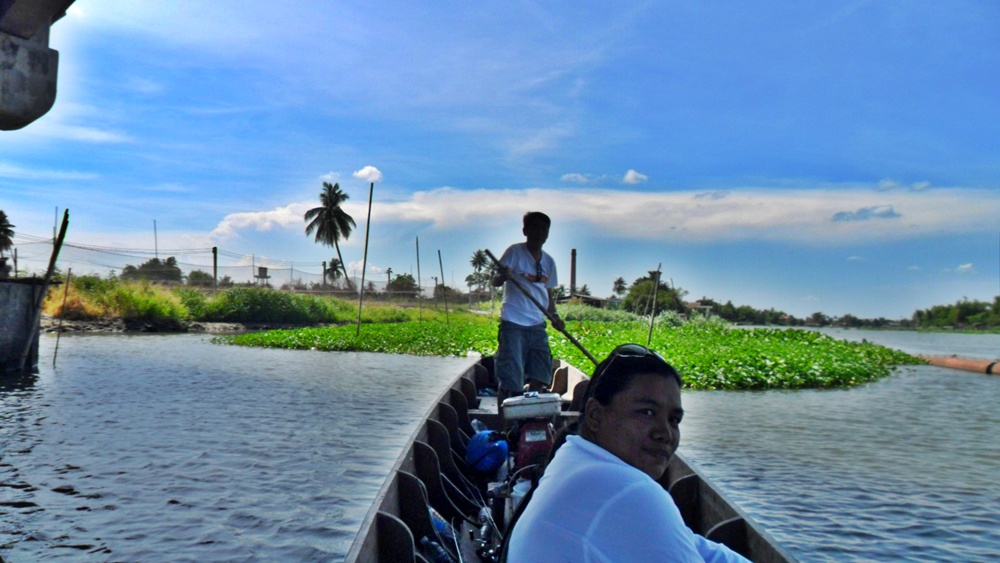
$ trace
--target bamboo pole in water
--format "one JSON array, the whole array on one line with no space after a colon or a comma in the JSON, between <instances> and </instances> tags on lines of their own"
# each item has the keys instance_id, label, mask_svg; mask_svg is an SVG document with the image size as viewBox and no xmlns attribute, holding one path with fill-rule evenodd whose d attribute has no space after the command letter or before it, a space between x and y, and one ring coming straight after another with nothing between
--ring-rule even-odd
<instances>
[{"instance_id":1,"label":"bamboo pole in water","mask_svg":"<svg viewBox=\"0 0 1000 563\"><path fill-rule=\"evenodd\" d=\"M419 237L416 237L416 249L417 271L417 294L418 308L419 322L422 322L422 293L420 267L419 241Z\"/></svg>"},{"instance_id":2,"label":"bamboo pole in water","mask_svg":"<svg viewBox=\"0 0 1000 563\"><path fill-rule=\"evenodd\" d=\"M656 310L658 294L658 289L661 273L662 263L659 262L654 282L654 288L652 306L652 312L648 331L646 348L648 348L650 344L654 326L654 322L656 314Z\"/></svg>"},{"instance_id":3,"label":"bamboo pole in water","mask_svg":"<svg viewBox=\"0 0 1000 563\"><path fill-rule=\"evenodd\" d=\"M360 336L360 329L362 313L366 266L368 245L369 239L373 193L374 183L370 183L370 190L368 212L366 224L366 233L362 267L361 286L359 292L359 303L356 336Z\"/></svg>"},{"instance_id":4,"label":"bamboo pole in water","mask_svg":"<svg viewBox=\"0 0 1000 563\"><path fill-rule=\"evenodd\" d=\"M28 329L31 333L26 341L19 364L19 370L23 371L33 345L38 336L38 332L35 328L39 322L44 301L51 278L54 271L57 259L63 243L68 225L69 216L68 209L65 209L63 219L58 236L54 240L53 251L51 255L49 264L41 286L39 295L36 298L31 322Z\"/></svg>"},{"instance_id":5,"label":"bamboo pole in water","mask_svg":"<svg viewBox=\"0 0 1000 563\"><path fill-rule=\"evenodd\" d=\"M65 316L65 310L71 278L72 268L68 268L64 291L64 298L62 304L57 332L56 340L53 357L53 368L56 368L56 361L62 329L62 323Z\"/></svg>"},{"instance_id":6,"label":"bamboo pole in water","mask_svg":"<svg viewBox=\"0 0 1000 563\"><path fill-rule=\"evenodd\" d=\"M444 301L444 305L446 314L446 324L450 326L450 318L448 310L447 294L446 287L444 281L443 264L440 250L438 250L439 266L441 274L442 286L442 292Z\"/></svg>"}]
</instances>

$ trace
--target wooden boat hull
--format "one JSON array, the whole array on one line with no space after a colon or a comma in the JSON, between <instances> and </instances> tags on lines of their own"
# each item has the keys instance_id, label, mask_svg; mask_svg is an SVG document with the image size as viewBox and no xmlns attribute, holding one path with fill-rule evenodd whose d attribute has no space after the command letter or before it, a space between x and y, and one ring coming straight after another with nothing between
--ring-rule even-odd
<instances>
[{"instance_id":1,"label":"wooden boat hull","mask_svg":"<svg viewBox=\"0 0 1000 563\"><path fill-rule=\"evenodd\" d=\"M377 495L346 558L347 563L368 563L424 560L419 554L420 537L434 535L427 507L445 503L448 510L455 506L444 497L463 496L454 492L455 482L460 479L448 443L470 419L477 419L494 429L499 422L495 399L476 396L476 390L486 386L491 376L481 360L468 366L440 396L414 431ZM676 453L660 483L671 493L687 524L693 531L730 547L753 561L768 563L796 561L749 517L731 502L691 464ZM464 561L479 561L468 537L476 528L467 521L459 532ZM563 394L578 376L569 373L568 383L555 383L563 386ZM556 363L557 372L566 365ZM466 505L465 512L475 509Z\"/></svg>"}]
</instances>

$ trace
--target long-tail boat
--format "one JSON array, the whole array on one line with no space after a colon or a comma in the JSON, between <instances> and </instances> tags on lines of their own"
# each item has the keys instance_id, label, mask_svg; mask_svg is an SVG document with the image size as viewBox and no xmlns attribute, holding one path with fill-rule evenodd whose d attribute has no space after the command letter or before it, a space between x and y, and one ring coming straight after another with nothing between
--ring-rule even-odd
<instances>
[{"instance_id":1,"label":"long-tail boat","mask_svg":"<svg viewBox=\"0 0 1000 563\"><path fill-rule=\"evenodd\" d=\"M471 440L485 429L499 430L502 423L508 439L516 434L519 421L501 420L497 403L491 356L470 364L442 393L413 432L376 497L345 560L350 563L426 561L497 562L506 526L523 491L518 484L513 452L496 473L484 474L469 464L466 455ZM689 528L709 539L724 544L753 561L766 563L796 561L775 540L679 454L675 454L660 482L672 496ZM580 416L570 409L575 388L588 377L571 365L555 359L553 385L546 398L559 397L557 410L542 416L554 429Z\"/></svg>"}]
</instances>

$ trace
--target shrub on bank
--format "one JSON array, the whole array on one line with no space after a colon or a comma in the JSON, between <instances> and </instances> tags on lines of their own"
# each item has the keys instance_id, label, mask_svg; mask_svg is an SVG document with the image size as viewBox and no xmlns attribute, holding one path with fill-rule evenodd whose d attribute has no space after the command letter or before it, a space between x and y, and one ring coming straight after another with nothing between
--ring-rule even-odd
<instances>
[{"instance_id":1,"label":"shrub on bank","mask_svg":"<svg viewBox=\"0 0 1000 563\"><path fill-rule=\"evenodd\" d=\"M166 286L143 281L104 279L94 276L79 276L71 279L69 290L63 307L64 286L52 286L46 299L43 312L54 317L82 321L115 318L120 318L127 323L138 322L154 323L168 328L179 327L186 321L212 322L295 324L299 325L352 323L357 320L357 302L333 297L294 293L259 287L234 287L216 292L184 286ZM368 323L398 323L423 317L444 319L443 313L435 309L398 308L390 304L366 301L362 321Z\"/></svg>"},{"instance_id":2,"label":"shrub on bank","mask_svg":"<svg viewBox=\"0 0 1000 563\"><path fill-rule=\"evenodd\" d=\"M180 297L167 288L146 282L125 282L115 279L104 280L95 276L79 276L71 279L68 294L64 286L55 286L51 288L43 305L43 310L46 314L73 320L92 320L112 318L120 318L128 322L144 322L173 325L179 325L191 317Z\"/></svg>"}]
</instances>

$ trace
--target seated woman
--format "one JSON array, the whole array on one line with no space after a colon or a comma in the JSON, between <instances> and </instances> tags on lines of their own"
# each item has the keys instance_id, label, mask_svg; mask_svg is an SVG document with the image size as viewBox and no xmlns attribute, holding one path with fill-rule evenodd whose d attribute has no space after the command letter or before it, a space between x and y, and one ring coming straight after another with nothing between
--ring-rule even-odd
<instances>
[{"instance_id":1,"label":"seated woman","mask_svg":"<svg viewBox=\"0 0 1000 563\"><path fill-rule=\"evenodd\" d=\"M679 425L683 416L680 374L658 354L640 345L620 345L597 367L587 389L577 435L569 435L554 456L510 534L507 558L511 563L600 561L604 562L723 561L748 561L728 548L691 532L669 494L656 480L662 476L680 441Z\"/></svg>"}]
</instances>

